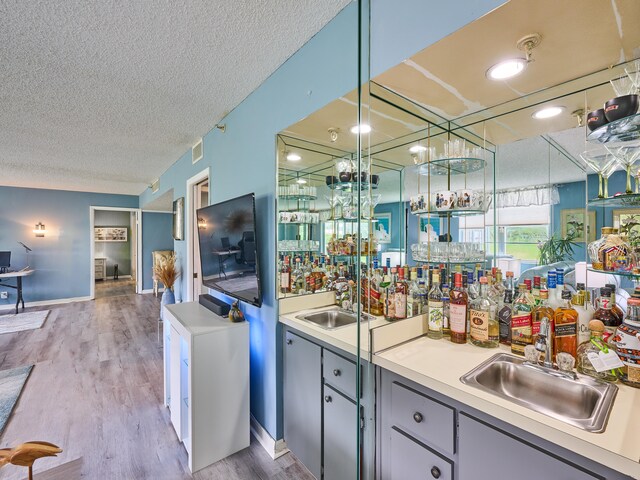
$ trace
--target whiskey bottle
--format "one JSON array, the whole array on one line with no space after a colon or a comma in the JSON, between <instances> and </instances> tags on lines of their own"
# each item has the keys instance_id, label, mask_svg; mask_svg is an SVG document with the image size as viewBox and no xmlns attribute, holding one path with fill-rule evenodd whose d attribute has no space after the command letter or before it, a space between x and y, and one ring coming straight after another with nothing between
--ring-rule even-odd
<instances>
[{"instance_id":1,"label":"whiskey bottle","mask_svg":"<svg viewBox=\"0 0 640 480\"><path fill-rule=\"evenodd\" d=\"M513 290L513 272L507 270L506 275L506 283L503 300L498 309L498 317L500 337L500 343L507 345L511 345L511 323L514 291Z\"/></svg>"},{"instance_id":2,"label":"whiskey bottle","mask_svg":"<svg viewBox=\"0 0 640 480\"><path fill-rule=\"evenodd\" d=\"M448 283L444 283L442 286L442 292L443 314L443 324L442 326L443 336L449 337L451 333L450 326L450 288Z\"/></svg>"},{"instance_id":3,"label":"whiskey bottle","mask_svg":"<svg viewBox=\"0 0 640 480\"><path fill-rule=\"evenodd\" d=\"M611 292L610 287L602 287L600 290L600 296L597 309L594 314L594 318L602 321L605 325L604 340L608 342L610 336L614 334L616 330L622 323L617 315L612 311Z\"/></svg>"},{"instance_id":4,"label":"whiskey bottle","mask_svg":"<svg viewBox=\"0 0 640 480\"><path fill-rule=\"evenodd\" d=\"M284 256L284 263L281 270L280 275L280 289L281 293L285 294L287 293L291 293L291 269L289 256Z\"/></svg>"},{"instance_id":5,"label":"whiskey bottle","mask_svg":"<svg viewBox=\"0 0 640 480\"><path fill-rule=\"evenodd\" d=\"M405 273L406 269L402 268L398 268L398 278L395 285L395 319L402 319L407 318L407 299L409 288L407 283L405 280Z\"/></svg>"},{"instance_id":6,"label":"whiskey bottle","mask_svg":"<svg viewBox=\"0 0 640 480\"><path fill-rule=\"evenodd\" d=\"M482 276L480 280L480 295L476 302L472 305L469 315L470 319L470 332L469 339L470 343L476 346L488 348L496 348L499 344L499 328L497 320L491 311L495 312L495 306L488 296L488 282L487 277Z\"/></svg>"},{"instance_id":7,"label":"whiskey bottle","mask_svg":"<svg viewBox=\"0 0 640 480\"><path fill-rule=\"evenodd\" d=\"M443 336L443 313L442 292L440 288L439 275L439 270L434 270L432 278L432 286L428 294L428 337L434 339L441 339Z\"/></svg>"},{"instance_id":8,"label":"whiskey bottle","mask_svg":"<svg viewBox=\"0 0 640 480\"><path fill-rule=\"evenodd\" d=\"M519 290L518 295L514 301L512 313L511 329L512 333L511 344L511 352L518 355L524 355L524 348L528 345L532 344L532 312L534 305L528 293L526 284L519 284Z\"/></svg>"},{"instance_id":9,"label":"whiskey bottle","mask_svg":"<svg viewBox=\"0 0 640 480\"><path fill-rule=\"evenodd\" d=\"M571 292L567 290L563 290L561 295L564 304L556 309L554 314L555 328L555 339L554 343L555 349L555 354L563 352L571 354L575 358L577 355L577 332L578 312L572 308L571 301Z\"/></svg>"},{"instance_id":10,"label":"whiskey bottle","mask_svg":"<svg viewBox=\"0 0 640 480\"><path fill-rule=\"evenodd\" d=\"M386 289L385 312L385 319L392 321L396 320L396 316L395 309L396 305L395 296L396 269L395 267L391 269L391 274L390 281Z\"/></svg>"},{"instance_id":11,"label":"whiskey bottle","mask_svg":"<svg viewBox=\"0 0 640 480\"><path fill-rule=\"evenodd\" d=\"M454 288L450 293L450 329L451 331L450 338L453 343L463 344L467 342L467 336L466 332L467 326L467 318L468 296L463 287L462 276L459 272L454 275Z\"/></svg>"}]
</instances>

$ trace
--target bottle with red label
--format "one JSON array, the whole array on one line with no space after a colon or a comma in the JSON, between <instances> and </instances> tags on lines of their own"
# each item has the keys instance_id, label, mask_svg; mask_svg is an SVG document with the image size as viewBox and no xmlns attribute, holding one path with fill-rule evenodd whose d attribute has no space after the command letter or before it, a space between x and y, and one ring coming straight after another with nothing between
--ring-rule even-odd
<instances>
[{"instance_id":1,"label":"bottle with red label","mask_svg":"<svg viewBox=\"0 0 640 480\"><path fill-rule=\"evenodd\" d=\"M594 318L602 321L605 326L605 331L603 337L604 341L607 342L610 336L614 334L617 327L621 325L622 322L617 314L613 310L611 295L611 289L608 287L602 287L600 290L600 296L598 304L598 308L594 314Z\"/></svg>"},{"instance_id":2,"label":"bottle with red label","mask_svg":"<svg viewBox=\"0 0 640 480\"><path fill-rule=\"evenodd\" d=\"M518 295L514 301L512 313L511 328L511 352L520 355L524 355L524 348L528 345L532 345L532 312L535 306L534 302L528 292L527 286L524 283L519 285L519 290Z\"/></svg>"},{"instance_id":3,"label":"bottle with red label","mask_svg":"<svg viewBox=\"0 0 640 480\"><path fill-rule=\"evenodd\" d=\"M454 276L454 288L450 293L449 309L450 321L450 329L451 331L450 338L453 343L463 344L467 342L467 323L468 301L468 296L463 286L463 281L462 274L456 273Z\"/></svg>"}]
</instances>

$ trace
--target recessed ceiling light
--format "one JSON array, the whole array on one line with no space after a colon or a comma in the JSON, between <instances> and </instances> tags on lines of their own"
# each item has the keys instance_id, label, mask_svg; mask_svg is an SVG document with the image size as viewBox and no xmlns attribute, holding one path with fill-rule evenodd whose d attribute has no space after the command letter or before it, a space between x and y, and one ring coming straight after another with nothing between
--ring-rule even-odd
<instances>
[{"instance_id":1,"label":"recessed ceiling light","mask_svg":"<svg viewBox=\"0 0 640 480\"><path fill-rule=\"evenodd\" d=\"M306 184L307 182L308 181L302 178L299 178L295 181L299 184Z\"/></svg>"},{"instance_id":2,"label":"recessed ceiling light","mask_svg":"<svg viewBox=\"0 0 640 480\"><path fill-rule=\"evenodd\" d=\"M353 126L350 131L355 134L361 133L364 134L371 132L372 128L367 124L362 124Z\"/></svg>"},{"instance_id":3,"label":"recessed ceiling light","mask_svg":"<svg viewBox=\"0 0 640 480\"><path fill-rule=\"evenodd\" d=\"M548 106L550 107L545 107L533 113L532 117L536 119L545 119L557 116L563 112L565 107L561 106Z\"/></svg>"},{"instance_id":4,"label":"recessed ceiling light","mask_svg":"<svg viewBox=\"0 0 640 480\"><path fill-rule=\"evenodd\" d=\"M302 158L299 154L295 153L290 153L285 157L290 161L298 161L302 159Z\"/></svg>"},{"instance_id":5,"label":"recessed ceiling light","mask_svg":"<svg viewBox=\"0 0 640 480\"><path fill-rule=\"evenodd\" d=\"M513 58L497 63L487 70L486 74L487 78L494 80L504 80L515 76L521 73L526 68L527 60L523 58Z\"/></svg>"},{"instance_id":6,"label":"recessed ceiling light","mask_svg":"<svg viewBox=\"0 0 640 480\"><path fill-rule=\"evenodd\" d=\"M412 153L416 153L423 152L427 150L427 147L426 147L422 145L415 145L411 147L410 146L409 151Z\"/></svg>"}]
</instances>

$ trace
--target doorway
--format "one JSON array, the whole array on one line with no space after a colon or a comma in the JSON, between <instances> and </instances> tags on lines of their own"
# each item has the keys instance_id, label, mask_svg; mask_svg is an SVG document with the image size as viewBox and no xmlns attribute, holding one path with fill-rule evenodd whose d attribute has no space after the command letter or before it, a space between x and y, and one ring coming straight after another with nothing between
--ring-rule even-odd
<instances>
[{"instance_id":1,"label":"doorway","mask_svg":"<svg viewBox=\"0 0 640 480\"><path fill-rule=\"evenodd\" d=\"M141 217L139 209L100 207L91 207L90 212L91 220L90 224L91 252L91 283L90 292L93 299L135 294L141 292L141 260L140 256L141 244L140 225Z\"/></svg>"},{"instance_id":2,"label":"doorway","mask_svg":"<svg viewBox=\"0 0 640 480\"><path fill-rule=\"evenodd\" d=\"M197 300L200 294L208 293L208 289L202 284L198 231L198 224L197 211L198 209L209 205L210 192L209 169L206 169L188 180L186 185L187 197L186 234L187 250L187 273L185 281L187 289L186 301L193 301Z\"/></svg>"}]
</instances>

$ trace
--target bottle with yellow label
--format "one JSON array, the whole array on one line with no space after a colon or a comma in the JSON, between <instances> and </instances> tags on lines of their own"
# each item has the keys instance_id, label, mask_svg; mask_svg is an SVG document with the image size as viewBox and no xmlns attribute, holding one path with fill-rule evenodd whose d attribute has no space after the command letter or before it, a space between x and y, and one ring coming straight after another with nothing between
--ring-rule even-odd
<instances>
[{"instance_id":1,"label":"bottle with yellow label","mask_svg":"<svg viewBox=\"0 0 640 480\"><path fill-rule=\"evenodd\" d=\"M469 311L470 321L470 327L469 342L474 345L487 348L495 348L499 346L499 327L498 320L495 315L496 309L496 304L488 297L488 282L487 277L480 277L480 295Z\"/></svg>"}]
</instances>

